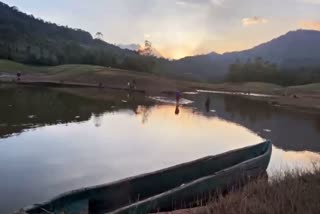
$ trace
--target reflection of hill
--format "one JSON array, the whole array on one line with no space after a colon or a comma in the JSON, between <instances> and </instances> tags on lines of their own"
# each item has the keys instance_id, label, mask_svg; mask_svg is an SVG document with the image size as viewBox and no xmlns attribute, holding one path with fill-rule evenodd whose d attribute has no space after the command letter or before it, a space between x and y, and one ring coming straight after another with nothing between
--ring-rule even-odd
<instances>
[{"instance_id":1,"label":"reflection of hill","mask_svg":"<svg viewBox=\"0 0 320 214\"><path fill-rule=\"evenodd\" d=\"M0 89L0 138L9 136L15 133L19 133L26 129L42 126L63 123L77 122L89 120L92 115L96 115L94 120L98 120L98 116L107 111L116 110L118 109L115 107L111 107L113 103L100 102L63 93L42 88L18 88L14 89Z\"/></svg>"},{"instance_id":2,"label":"reflection of hill","mask_svg":"<svg viewBox=\"0 0 320 214\"><path fill-rule=\"evenodd\" d=\"M226 120L237 123L259 134L261 137L272 140L275 146L285 150L301 151L306 150L316 152L320 152L320 116L311 115L288 111L273 107L264 103L235 96L222 96L210 95L211 99L211 108L215 109L218 113L204 113L212 116L214 115ZM207 95L202 94L197 97L198 101L194 103L201 112L205 112L205 105L204 105ZM264 131L267 129L271 130L271 132Z\"/></svg>"}]
</instances>

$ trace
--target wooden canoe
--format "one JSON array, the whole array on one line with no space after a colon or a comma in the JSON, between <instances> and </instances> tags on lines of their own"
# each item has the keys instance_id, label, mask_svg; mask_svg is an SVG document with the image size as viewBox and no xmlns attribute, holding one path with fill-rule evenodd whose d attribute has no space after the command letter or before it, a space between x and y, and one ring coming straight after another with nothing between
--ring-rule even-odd
<instances>
[{"instance_id":1,"label":"wooden canoe","mask_svg":"<svg viewBox=\"0 0 320 214\"><path fill-rule=\"evenodd\" d=\"M181 208L181 205L194 201L205 194L220 191L224 191L238 184L242 178L257 177L266 171L270 160L272 149L272 143L268 141L263 143L235 150L214 156L210 156L157 171L132 177L118 181L103 185L71 191L41 204L37 204L23 209L23 212L29 214L46 214L50 213L59 214L63 211L68 214L89 213L143 213L156 212L160 210L169 210L177 208Z\"/></svg>"}]
</instances>

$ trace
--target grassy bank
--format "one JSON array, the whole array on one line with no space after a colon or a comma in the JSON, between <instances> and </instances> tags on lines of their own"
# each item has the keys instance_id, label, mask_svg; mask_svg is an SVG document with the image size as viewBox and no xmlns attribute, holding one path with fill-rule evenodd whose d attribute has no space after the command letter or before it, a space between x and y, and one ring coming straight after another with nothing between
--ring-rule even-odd
<instances>
[{"instance_id":1,"label":"grassy bank","mask_svg":"<svg viewBox=\"0 0 320 214\"><path fill-rule=\"evenodd\" d=\"M43 66L37 66L27 65L7 60L0 60L0 74L10 74L15 75L18 71L22 72L24 78L38 80L67 81L87 83L96 84L100 82L110 85L126 86L127 82L133 79L139 80L138 86L153 89L157 87L164 91L179 89L204 89L224 91L250 92L280 95L286 94L291 95L297 93L313 93L317 94L320 93L320 83L311 84L298 86L284 87L275 84L259 82L235 83L223 83L215 84L198 82L182 81L178 79L171 79L150 73L137 72L126 70L116 69L108 67L89 65L75 65Z\"/></svg>"},{"instance_id":2,"label":"grassy bank","mask_svg":"<svg viewBox=\"0 0 320 214\"><path fill-rule=\"evenodd\" d=\"M274 95L284 95L286 94L288 96L296 94L304 94L302 93L311 94L319 94L320 92L320 83L316 83L303 85L295 86L284 87L279 85L269 83L259 82L254 82L234 83L230 83L226 82L226 83L213 84L203 83L199 83L195 84L195 88L197 86L202 88L204 89L208 89L220 91L239 92L243 92L260 93Z\"/></svg>"},{"instance_id":3,"label":"grassy bank","mask_svg":"<svg viewBox=\"0 0 320 214\"><path fill-rule=\"evenodd\" d=\"M133 71L116 69L108 67L88 65L76 65L44 66L40 67L21 64L12 61L4 60L0 60L0 80L7 79L15 79L15 75L17 71L21 71L23 75L21 80L30 81L48 81L70 83L74 84L79 83L99 85L101 84L106 87L113 88L126 88L129 81L135 80L137 84L137 89L145 91L147 95L160 95L164 92L175 92L176 90L187 91L193 91L197 89L202 89L222 91L233 92L242 92L259 93L277 95L276 97L260 97L246 96L246 98L260 100L269 104L276 106L317 113L320 112L320 83L299 86L285 87L273 84L257 82L241 83L228 83L212 84L208 83L184 81L170 78L150 73L135 72ZM85 97L92 96L101 98L110 97L110 94L96 90L96 94L92 93L88 93L84 90L72 89L78 94L84 93Z\"/></svg>"},{"instance_id":4,"label":"grassy bank","mask_svg":"<svg viewBox=\"0 0 320 214\"><path fill-rule=\"evenodd\" d=\"M0 80L1 78L1 73L4 74L14 75L11 77L15 79L15 75L18 71L22 72L22 81L60 81L78 83L97 84L101 84L105 86L122 88L126 88L129 81L135 80L137 84L137 89L146 91L150 94L158 94L164 91L176 91L177 89L184 90L186 87L186 83L181 81L164 77L150 73L147 73L124 70L107 67L88 65L64 65L48 67L38 67L20 64L18 63L6 60L0 60Z\"/></svg>"},{"instance_id":5,"label":"grassy bank","mask_svg":"<svg viewBox=\"0 0 320 214\"><path fill-rule=\"evenodd\" d=\"M318 214L320 210L320 171L319 169L312 172L299 172L295 171L287 172L283 176L279 176L269 183L264 179L260 179L252 182L240 190L231 192L225 196L221 196L209 202L206 206L199 208L176 211L171 213L178 214L186 213L201 214L282 214L284 213L289 214Z\"/></svg>"}]
</instances>

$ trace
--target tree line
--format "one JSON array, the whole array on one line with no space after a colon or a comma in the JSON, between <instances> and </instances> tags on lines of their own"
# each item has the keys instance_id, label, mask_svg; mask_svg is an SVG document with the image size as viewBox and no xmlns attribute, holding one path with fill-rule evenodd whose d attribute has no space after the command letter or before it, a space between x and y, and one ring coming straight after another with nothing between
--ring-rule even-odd
<instances>
[{"instance_id":1,"label":"tree line","mask_svg":"<svg viewBox=\"0 0 320 214\"><path fill-rule=\"evenodd\" d=\"M316 83L320 82L320 66L316 66L293 68L281 68L275 64L268 61L263 60L260 56L254 59L256 60L249 60L245 63L242 63L238 60L234 63L229 66L229 72L226 80L232 82L265 82L277 84L285 86L295 85L299 85L312 83Z\"/></svg>"}]
</instances>

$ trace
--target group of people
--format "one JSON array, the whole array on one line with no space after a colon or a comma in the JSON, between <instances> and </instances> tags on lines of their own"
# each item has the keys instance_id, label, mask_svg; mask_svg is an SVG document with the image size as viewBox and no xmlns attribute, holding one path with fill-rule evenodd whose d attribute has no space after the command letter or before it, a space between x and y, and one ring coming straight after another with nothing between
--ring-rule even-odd
<instances>
[{"instance_id":1,"label":"group of people","mask_svg":"<svg viewBox=\"0 0 320 214\"><path fill-rule=\"evenodd\" d=\"M175 93L176 99L176 104L175 113L177 116L180 112L179 106L180 102L180 100L182 96L180 91L176 91L176 95ZM205 104L206 111L209 112L210 110L210 105L211 102L210 99L209 95L206 99Z\"/></svg>"}]
</instances>

